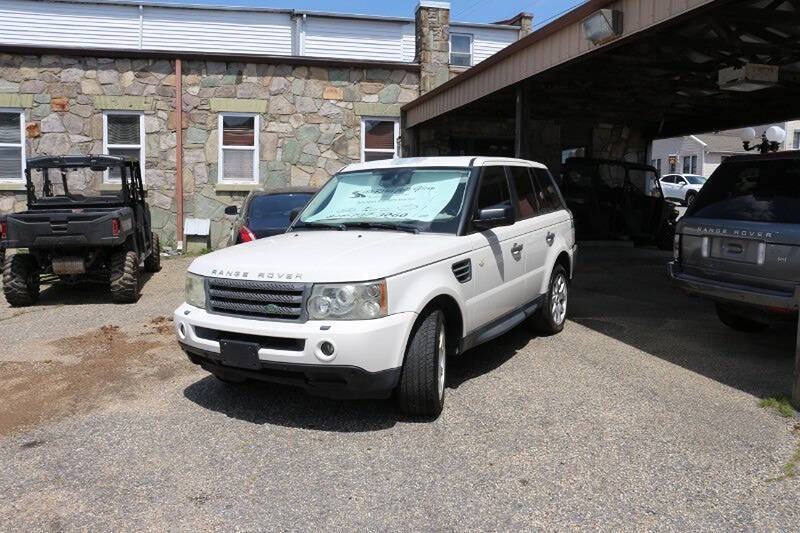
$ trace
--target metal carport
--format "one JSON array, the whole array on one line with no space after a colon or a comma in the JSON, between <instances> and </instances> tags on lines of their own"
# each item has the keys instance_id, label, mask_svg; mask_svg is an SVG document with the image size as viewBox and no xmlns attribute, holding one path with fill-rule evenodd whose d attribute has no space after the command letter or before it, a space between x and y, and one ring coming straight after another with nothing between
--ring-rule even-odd
<instances>
[{"instance_id":1,"label":"metal carport","mask_svg":"<svg viewBox=\"0 0 800 533\"><path fill-rule=\"evenodd\" d=\"M477 155L513 155L540 160L559 172L562 150L581 145L591 157L608 157L645 162L651 139L768 123L800 116L800 0L591 0L403 107L403 145L406 155L443 155L465 153ZM585 37L582 22L602 9L611 9L621 16L621 31L596 45ZM795 404L800 407L800 353L798 349L793 393ZM741 76L740 83L722 84L729 76Z\"/></svg>"}]
</instances>

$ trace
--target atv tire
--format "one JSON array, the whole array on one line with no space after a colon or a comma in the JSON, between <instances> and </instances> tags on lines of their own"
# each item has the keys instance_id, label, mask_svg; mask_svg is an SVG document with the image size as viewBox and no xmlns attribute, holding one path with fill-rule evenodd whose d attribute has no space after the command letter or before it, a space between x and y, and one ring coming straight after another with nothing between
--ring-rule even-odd
<instances>
[{"instance_id":1,"label":"atv tire","mask_svg":"<svg viewBox=\"0 0 800 533\"><path fill-rule=\"evenodd\" d=\"M112 254L109 262L110 276L110 285L112 300L116 303L135 303L139 297L139 266L137 254L132 251L121 251Z\"/></svg>"},{"instance_id":2,"label":"atv tire","mask_svg":"<svg viewBox=\"0 0 800 533\"><path fill-rule=\"evenodd\" d=\"M3 270L3 292L8 303L14 307L32 305L38 300L40 292L40 274L37 260L31 254L16 254L8 257Z\"/></svg>"},{"instance_id":3,"label":"atv tire","mask_svg":"<svg viewBox=\"0 0 800 533\"><path fill-rule=\"evenodd\" d=\"M161 255L160 257L161 250L159 237L156 233L152 233L152 254L145 259L145 270L148 272L158 272L161 268Z\"/></svg>"}]
</instances>

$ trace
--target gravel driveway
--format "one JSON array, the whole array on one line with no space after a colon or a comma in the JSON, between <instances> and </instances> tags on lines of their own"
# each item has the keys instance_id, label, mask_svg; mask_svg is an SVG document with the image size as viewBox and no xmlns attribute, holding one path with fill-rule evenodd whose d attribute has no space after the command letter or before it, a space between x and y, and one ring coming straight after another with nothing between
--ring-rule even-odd
<instances>
[{"instance_id":1,"label":"gravel driveway","mask_svg":"<svg viewBox=\"0 0 800 533\"><path fill-rule=\"evenodd\" d=\"M793 358L793 330L780 330L757 336L735 333L718 324L711 304L682 295L668 286L664 270L669 254L648 250L584 248L572 293L570 319L562 335L536 339L522 327L449 363L446 409L435 423L399 417L389 401L337 401L310 397L293 389L269 385L225 386L188 363L174 341L169 315L182 300L185 259L170 260L145 284L141 301L133 306L112 305L105 291L95 287L50 287L37 307L16 310L0 304L0 516L3 530L219 529L282 530L621 529L796 529L800 521L800 477L778 479L800 448L799 417L785 418L758 406L758 397L788 394Z\"/></svg>"}]
</instances>

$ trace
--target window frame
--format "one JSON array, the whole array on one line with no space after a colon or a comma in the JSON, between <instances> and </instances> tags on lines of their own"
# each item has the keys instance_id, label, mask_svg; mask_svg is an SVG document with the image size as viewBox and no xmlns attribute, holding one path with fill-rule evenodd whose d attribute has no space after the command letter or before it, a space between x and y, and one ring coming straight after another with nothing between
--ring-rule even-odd
<instances>
[{"instance_id":1,"label":"window frame","mask_svg":"<svg viewBox=\"0 0 800 533\"><path fill-rule=\"evenodd\" d=\"M398 149L399 145L398 141L400 134L400 122L398 117L385 117L363 116L361 117L360 132L360 160L362 163L366 162L365 156L367 152L374 153L390 153L394 155L391 159L399 157ZM394 147L392 150L386 149L366 149L366 121L394 122L394 132L393 141Z\"/></svg>"},{"instance_id":2,"label":"window frame","mask_svg":"<svg viewBox=\"0 0 800 533\"><path fill-rule=\"evenodd\" d=\"M793 133L793 144L792 148L796 150L800 149L800 130L795 130Z\"/></svg>"},{"instance_id":3,"label":"window frame","mask_svg":"<svg viewBox=\"0 0 800 533\"><path fill-rule=\"evenodd\" d=\"M450 32L448 40L448 61L450 66L464 68L469 68L474 65L474 35L469 33L454 32ZM452 59L454 53L460 56L468 55L463 52L453 52L452 40L454 36L465 37L469 39L469 65L462 65L453 63Z\"/></svg>"},{"instance_id":4,"label":"window frame","mask_svg":"<svg viewBox=\"0 0 800 533\"><path fill-rule=\"evenodd\" d=\"M106 110L102 112L103 132L103 154L110 155L108 149L139 149L139 159L140 169L143 185L145 182L145 162L146 152L145 148L146 142L145 136L144 113L142 112L123 110ZM139 145L121 144L108 143L108 116L137 116L139 119ZM103 184L117 184L121 181L111 179L109 169L103 172Z\"/></svg>"},{"instance_id":5,"label":"window frame","mask_svg":"<svg viewBox=\"0 0 800 533\"><path fill-rule=\"evenodd\" d=\"M260 115L256 113L236 112L220 112L218 115L218 173L217 182L228 184L258 184L260 180L259 164L260 160ZM223 133L224 117L250 117L254 118L254 137L253 146L227 146L223 145ZM252 180L231 179L225 179L224 166L224 149L232 150L253 151L253 176Z\"/></svg>"},{"instance_id":6,"label":"window frame","mask_svg":"<svg viewBox=\"0 0 800 533\"><path fill-rule=\"evenodd\" d=\"M25 115L24 109L16 108L6 108L0 107L0 113L7 114L18 114L20 119L20 143L4 143L0 142L0 147L5 148L20 148L21 163L20 176L18 179L0 179L0 183L12 184L25 183L26 156Z\"/></svg>"}]
</instances>

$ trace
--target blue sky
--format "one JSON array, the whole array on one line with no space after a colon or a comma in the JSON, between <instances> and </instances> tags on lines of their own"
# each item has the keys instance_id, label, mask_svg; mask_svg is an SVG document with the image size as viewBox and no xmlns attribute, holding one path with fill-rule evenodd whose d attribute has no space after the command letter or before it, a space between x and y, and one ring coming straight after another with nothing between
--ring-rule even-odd
<instances>
[{"instance_id":1,"label":"blue sky","mask_svg":"<svg viewBox=\"0 0 800 533\"><path fill-rule=\"evenodd\" d=\"M582 3L582 0L451 0L451 20L473 22L493 22L508 18L521 11L534 13L534 26ZM270 0L266 1L260 0L165 0L169 2L177 2L195 4L200 3L218 5L257 6L264 7L287 8L364 14L411 17L418 0Z\"/></svg>"}]
</instances>

